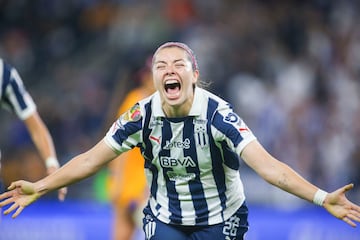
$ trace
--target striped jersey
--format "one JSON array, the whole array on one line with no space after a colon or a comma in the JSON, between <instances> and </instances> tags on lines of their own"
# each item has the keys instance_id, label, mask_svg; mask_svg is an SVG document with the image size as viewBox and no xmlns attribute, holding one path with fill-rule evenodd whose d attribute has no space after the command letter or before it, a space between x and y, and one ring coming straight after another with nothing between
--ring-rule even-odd
<instances>
[{"instance_id":1,"label":"striped jersey","mask_svg":"<svg viewBox=\"0 0 360 240\"><path fill-rule=\"evenodd\" d=\"M1 59L0 60L0 105L5 108L12 111L22 120L24 120L30 116L36 110L36 106L34 102L29 94L26 90L21 78L16 69L6 63Z\"/></svg>"},{"instance_id":2,"label":"striped jersey","mask_svg":"<svg viewBox=\"0 0 360 240\"><path fill-rule=\"evenodd\" d=\"M158 92L134 105L129 111L125 113L114 123L105 136L104 140L113 150L119 154L135 147L140 148L145 160L145 173L150 189L149 205L153 213L161 222L184 225L212 225L225 221L238 210L245 200L244 190L239 171L240 163L240 153L249 142L253 141L255 137L251 131L237 114L233 112L230 104L213 94L203 89L195 87L194 100L188 116L179 118L167 118L162 110L160 96Z\"/></svg>"}]
</instances>

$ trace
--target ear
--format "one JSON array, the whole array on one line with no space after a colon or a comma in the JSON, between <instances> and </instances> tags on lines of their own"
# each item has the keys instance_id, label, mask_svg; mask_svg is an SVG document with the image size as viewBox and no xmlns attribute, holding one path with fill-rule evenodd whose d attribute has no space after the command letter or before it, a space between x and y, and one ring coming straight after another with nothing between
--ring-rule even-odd
<instances>
[{"instance_id":1,"label":"ear","mask_svg":"<svg viewBox=\"0 0 360 240\"><path fill-rule=\"evenodd\" d=\"M193 78L193 82L191 83L196 84L197 83L199 76L199 72L200 71L197 70L193 71L193 75L194 77Z\"/></svg>"}]
</instances>

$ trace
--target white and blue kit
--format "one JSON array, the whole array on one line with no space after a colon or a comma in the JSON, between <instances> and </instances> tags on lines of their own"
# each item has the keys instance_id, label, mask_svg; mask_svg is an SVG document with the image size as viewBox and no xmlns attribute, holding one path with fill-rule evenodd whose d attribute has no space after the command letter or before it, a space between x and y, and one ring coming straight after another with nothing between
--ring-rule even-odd
<instances>
[{"instance_id":1,"label":"white and blue kit","mask_svg":"<svg viewBox=\"0 0 360 240\"><path fill-rule=\"evenodd\" d=\"M140 147L145 160L145 171L150 190L149 205L154 216L162 222L178 225L189 226L204 226L217 224L226 221L241 207L245 200L244 190L239 171L240 164L239 157L245 146L256 138L240 117L234 113L230 105L225 101L213 94L196 86L193 104L188 116L179 118L167 118L162 110L160 96L158 92L138 103L115 122L104 138L105 142L116 152L120 154L134 147Z\"/></svg>"},{"instance_id":2,"label":"white and blue kit","mask_svg":"<svg viewBox=\"0 0 360 240\"><path fill-rule=\"evenodd\" d=\"M16 69L3 61L4 60L0 59L0 74L1 72L0 81L0 102L1 106L14 112L15 112L19 119L24 120L34 113L36 110L36 106L34 102L29 94L26 90L22 80Z\"/></svg>"},{"instance_id":3,"label":"white and blue kit","mask_svg":"<svg viewBox=\"0 0 360 240\"><path fill-rule=\"evenodd\" d=\"M13 112L17 115L19 119L24 120L34 113L36 110L36 106L34 102L29 94L26 90L23 83L21 78L16 69L10 65L6 63L0 58L0 106ZM1 178L0 183L1 185Z\"/></svg>"}]
</instances>

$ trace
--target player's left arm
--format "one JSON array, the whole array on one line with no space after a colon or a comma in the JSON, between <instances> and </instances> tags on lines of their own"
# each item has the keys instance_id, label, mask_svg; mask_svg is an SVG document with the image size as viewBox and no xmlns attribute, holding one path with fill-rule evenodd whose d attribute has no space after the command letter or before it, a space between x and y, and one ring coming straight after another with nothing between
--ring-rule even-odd
<instances>
[{"instance_id":1,"label":"player's left arm","mask_svg":"<svg viewBox=\"0 0 360 240\"><path fill-rule=\"evenodd\" d=\"M310 202L313 202L323 206L326 210L334 216L344 221L354 227L356 226L355 221L360 222L360 207L347 199L345 195L346 192L353 188L353 184L349 184L330 193L326 193L302 177L285 163L281 162L268 153L256 139L247 145L243 150L240 157L256 172L265 180L271 184L276 186L283 190L295 195Z\"/></svg>"}]
</instances>

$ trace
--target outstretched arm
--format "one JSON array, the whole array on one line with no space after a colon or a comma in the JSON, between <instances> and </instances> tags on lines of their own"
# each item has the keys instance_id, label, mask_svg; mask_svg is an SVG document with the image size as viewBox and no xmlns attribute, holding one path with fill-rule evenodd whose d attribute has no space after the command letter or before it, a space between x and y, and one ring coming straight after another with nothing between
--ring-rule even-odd
<instances>
[{"instance_id":1,"label":"outstretched arm","mask_svg":"<svg viewBox=\"0 0 360 240\"><path fill-rule=\"evenodd\" d=\"M36 147L41 157L44 161L45 165L47 169L47 174L50 174L58 169L60 165L59 164L56 156L56 152L54 146L53 140L46 126L36 110L34 113L24 120L24 124L25 124ZM60 188L58 196L59 200L63 201L67 192L67 188Z\"/></svg>"},{"instance_id":2,"label":"outstretched arm","mask_svg":"<svg viewBox=\"0 0 360 240\"><path fill-rule=\"evenodd\" d=\"M55 172L34 183L21 180L12 183L9 187L9 191L0 195L0 207L10 204L12 204L10 208L5 211L4 214L8 214L14 211L13 218L17 217L25 207L29 205L43 195L49 192L69 185L91 176L113 159L117 156L110 147L102 140L90 150L75 157Z\"/></svg>"},{"instance_id":3,"label":"outstretched arm","mask_svg":"<svg viewBox=\"0 0 360 240\"><path fill-rule=\"evenodd\" d=\"M333 192L329 193L319 190L319 188L307 181L287 165L279 161L272 156L263 148L259 142L255 140L246 146L241 155L245 162L264 179L271 184L277 186L283 190L295 195L310 202L313 202L323 206L326 210L334 216L344 221L354 227L356 226L355 221L360 222L360 206L353 203L348 200L345 195L346 192L353 188L352 184L347 185Z\"/></svg>"}]
</instances>

